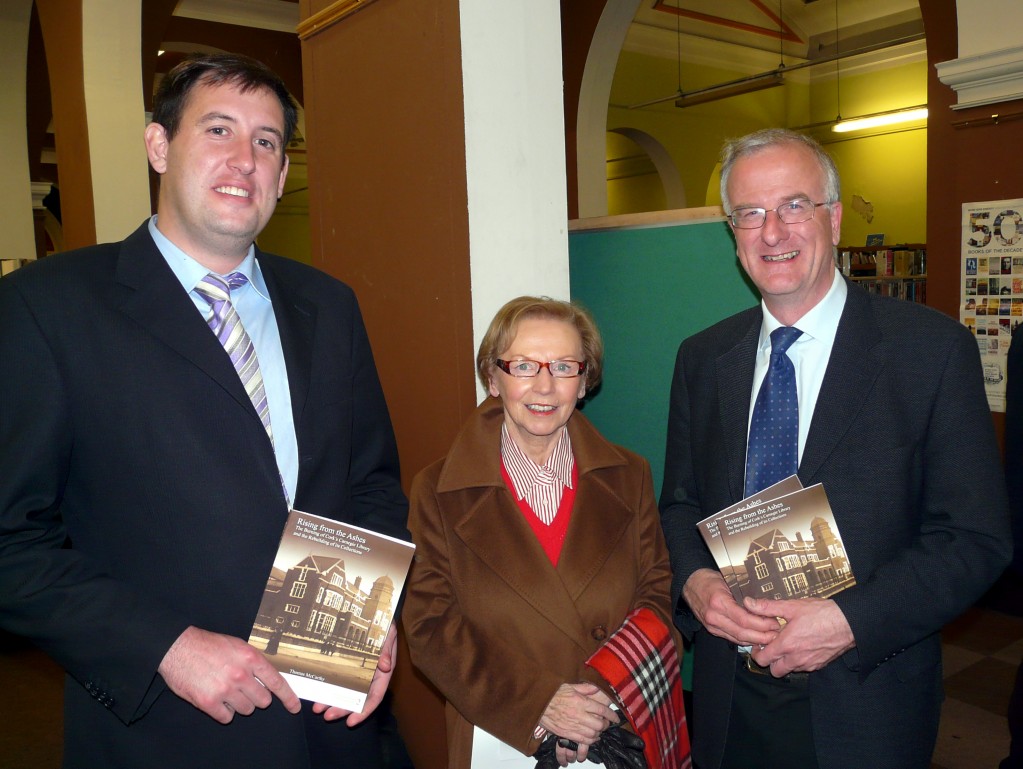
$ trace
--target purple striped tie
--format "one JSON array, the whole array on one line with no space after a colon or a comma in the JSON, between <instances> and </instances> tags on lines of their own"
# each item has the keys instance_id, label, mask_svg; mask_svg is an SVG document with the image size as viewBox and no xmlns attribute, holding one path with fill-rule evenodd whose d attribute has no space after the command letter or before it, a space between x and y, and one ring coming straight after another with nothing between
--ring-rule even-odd
<instances>
[{"instance_id":1,"label":"purple striped tie","mask_svg":"<svg viewBox=\"0 0 1023 769\"><path fill-rule=\"evenodd\" d=\"M228 354L272 442L273 438L268 404L254 345L245 330L230 298L230 290L242 287L248 280L244 273L234 272L224 277L210 273L197 284L195 289L211 306L213 314L207 323Z\"/></svg>"}]
</instances>

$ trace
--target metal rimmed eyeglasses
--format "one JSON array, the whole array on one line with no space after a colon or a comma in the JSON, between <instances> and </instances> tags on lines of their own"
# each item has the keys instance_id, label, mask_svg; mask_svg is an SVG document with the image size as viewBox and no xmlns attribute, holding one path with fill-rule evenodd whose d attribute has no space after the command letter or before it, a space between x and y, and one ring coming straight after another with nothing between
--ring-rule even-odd
<instances>
[{"instance_id":1,"label":"metal rimmed eyeglasses","mask_svg":"<svg viewBox=\"0 0 1023 769\"><path fill-rule=\"evenodd\" d=\"M804 222L813 218L817 207L832 205L830 202L817 203L805 198L798 198L784 203L773 209L746 206L735 208L729 215L732 226L738 229L759 229L766 223L767 213L773 211L784 224L795 224Z\"/></svg>"}]
</instances>

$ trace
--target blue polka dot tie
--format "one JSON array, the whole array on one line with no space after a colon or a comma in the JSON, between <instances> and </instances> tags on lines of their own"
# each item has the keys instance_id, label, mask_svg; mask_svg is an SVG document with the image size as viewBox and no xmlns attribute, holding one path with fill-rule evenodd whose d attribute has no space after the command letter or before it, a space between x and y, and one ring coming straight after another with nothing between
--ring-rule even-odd
<instances>
[{"instance_id":1,"label":"blue polka dot tie","mask_svg":"<svg viewBox=\"0 0 1023 769\"><path fill-rule=\"evenodd\" d=\"M744 497L749 496L795 473L798 466L798 443L799 427L797 390L794 366L785 352L803 332L793 327L780 327L771 333L772 348L768 370L759 392L752 416L748 441Z\"/></svg>"}]
</instances>

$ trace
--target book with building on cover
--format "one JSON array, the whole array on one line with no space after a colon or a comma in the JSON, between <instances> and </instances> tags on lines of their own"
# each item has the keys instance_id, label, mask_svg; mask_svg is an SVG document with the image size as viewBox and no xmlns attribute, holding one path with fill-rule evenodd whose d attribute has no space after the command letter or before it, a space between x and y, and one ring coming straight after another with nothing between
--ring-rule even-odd
<instances>
[{"instance_id":1,"label":"book with building on cover","mask_svg":"<svg viewBox=\"0 0 1023 769\"><path fill-rule=\"evenodd\" d=\"M355 712L361 711L410 566L414 544L331 519L294 510L290 512L248 642L262 651L300 698L339 707Z\"/></svg>"},{"instance_id":2,"label":"book with building on cover","mask_svg":"<svg viewBox=\"0 0 1023 769\"><path fill-rule=\"evenodd\" d=\"M743 595L739 587L739 579L720 534L719 522L721 518L762 504L768 500L788 494L802 488L797 475L794 474L699 522L697 526L704 540L736 601L741 604Z\"/></svg>"},{"instance_id":3,"label":"book with building on cover","mask_svg":"<svg viewBox=\"0 0 1023 769\"><path fill-rule=\"evenodd\" d=\"M760 504L720 516L717 520L721 538L742 595L754 598L786 599L808 597L827 598L855 584L855 578L831 508L822 485L817 484L785 495L766 499Z\"/></svg>"}]
</instances>

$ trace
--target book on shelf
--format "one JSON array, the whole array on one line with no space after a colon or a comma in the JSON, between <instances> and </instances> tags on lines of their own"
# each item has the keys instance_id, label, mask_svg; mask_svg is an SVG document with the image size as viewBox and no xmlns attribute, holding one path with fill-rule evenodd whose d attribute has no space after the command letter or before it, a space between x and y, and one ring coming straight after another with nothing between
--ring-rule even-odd
<instances>
[{"instance_id":1,"label":"book on shelf","mask_svg":"<svg viewBox=\"0 0 1023 769\"><path fill-rule=\"evenodd\" d=\"M248 642L263 652L300 698L361 712L412 560L414 544L349 524L293 509L289 514Z\"/></svg>"},{"instance_id":2,"label":"book on shelf","mask_svg":"<svg viewBox=\"0 0 1023 769\"><path fill-rule=\"evenodd\" d=\"M922 303L926 303L926 279L922 277L915 277L896 281L879 279L871 280L860 280L859 285L866 290L871 293Z\"/></svg>"},{"instance_id":3,"label":"book on shelf","mask_svg":"<svg viewBox=\"0 0 1023 769\"><path fill-rule=\"evenodd\" d=\"M886 248L877 250L875 254L876 272L877 276L894 276L894 249Z\"/></svg>"},{"instance_id":4,"label":"book on shelf","mask_svg":"<svg viewBox=\"0 0 1023 769\"><path fill-rule=\"evenodd\" d=\"M843 274L869 292L926 304L927 250L925 244L899 244L889 247L878 246L838 247L838 264ZM983 292L978 285L978 294Z\"/></svg>"},{"instance_id":5,"label":"book on shelf","mask_svg":"<svg viewBox=\"0 0 1023 769\"><path fill-rule=\"evenodd\" d=\"M844 274L854 277L872 277L879 274L877 250L862 250L851 249L840 251L840 265Z\"/></svg>"},{"instance_id":6,"label":"book on shelf","mask_svg":"<svg viewBox=\"0 0 1023 769\"><path fill-rule=\"evenodd\" d=\"M833 513L822 484L800 488L784 493L784 489L791 489L793 476L783 482L781 494L776 487L771 487L697 524L736 600L742 597L784 599L807 597L827 598L856 583ZM708 539L709 522L714 524L713 546Z\"/></svg>"},{"instance_id":7,"label":"book on shelf","mask_svg":"<svg viewBox=\"0 0 1023 769\"><path fill-rule=\"evenodd\" d=\"M902 277L906 276L910 276L914 274L914 252L907 249L896 249L894 252L894 275Z\"/></svg>"},{"instance_id":8,"label":"book on shelf","mask_svg":"<svg viewBox=\"0 0 1023 769\"><path fill-rule=\"evenodd\" d=\"M894 275L900 277L908 277L921 276L926 273L926 250L921 248L902 247L894 250Z\"/></svg>"}]
</instances>

